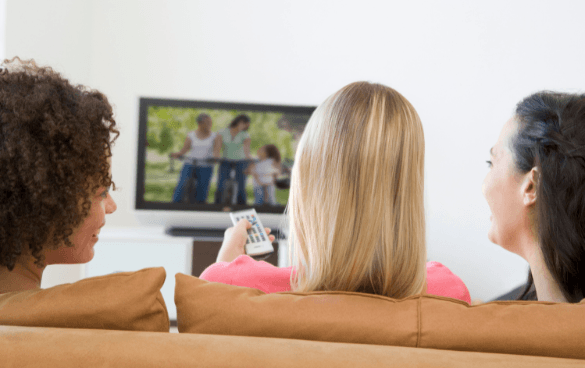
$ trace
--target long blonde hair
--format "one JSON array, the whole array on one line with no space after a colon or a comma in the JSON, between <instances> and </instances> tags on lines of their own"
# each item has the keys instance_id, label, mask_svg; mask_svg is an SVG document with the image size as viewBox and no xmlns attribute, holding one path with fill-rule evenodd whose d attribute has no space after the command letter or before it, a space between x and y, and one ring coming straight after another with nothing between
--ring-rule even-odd
<instances>
[{"instance_id":1,"label":"long blonde hair","mask_svg":"<svg viewBox=\"0 0 585 368\"><path fill-rule=\"evenodd\" d=\"M413 106L398 92L386 86L356 81L331 96L316 109L310 119L297 148L287 211L289 219L289 240L293 265L297 272L291 276L291 284L294 291L313 291L326 290L367 292L400 299L424 291L426 283L426 258L424 200L424 136L421 122Z\"/></svg>"}]
</instances>

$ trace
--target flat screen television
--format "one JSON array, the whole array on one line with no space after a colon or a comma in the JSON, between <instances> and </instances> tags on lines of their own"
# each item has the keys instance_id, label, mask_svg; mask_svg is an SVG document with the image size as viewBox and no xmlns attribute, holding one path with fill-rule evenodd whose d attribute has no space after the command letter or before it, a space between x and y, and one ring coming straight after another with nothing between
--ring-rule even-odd
<instances>
[{"instance_id":1,"label":"flat screen television","mask_svg":"<svg viewBox=\"0 0 585 368\"><path fill-rule=\"evenodd\" d=\"M239 103L151 98L139 98L138 150L137 154L135 210L138 218L143 224L165 226L170 234L197 236L206 230L222 231L231 224L228 212L255 207L265 226L277 229L283 225L283 214L288 200L290 176L297 144L315 107ZM210 124L211 128L197 130L200 124ZM235 126L240 129L229 129L238 118Z\"/></svg>"}]
</instances>

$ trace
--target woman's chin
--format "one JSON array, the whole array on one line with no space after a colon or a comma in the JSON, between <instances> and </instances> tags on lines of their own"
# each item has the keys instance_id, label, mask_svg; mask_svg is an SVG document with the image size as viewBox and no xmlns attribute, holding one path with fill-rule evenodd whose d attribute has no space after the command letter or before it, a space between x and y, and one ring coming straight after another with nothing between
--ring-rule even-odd
<instances>
[{"instance_id":1,"label":"woman's chin","mask_svg":"<svg viewBox=\"0 0 585 368\"><path fill-rule=\"evenodd\" d=\"M94 248L98 240L98 236L92 236L89 240L85 242L84 246L82 248L78 248L76 253L71 257L75 259L75 262L70 263L77 263L82 264L90 262L94 257L95 253Z\"/></svg>"},{"instance_id":2,"label":"woman's chin","mask_svg":"<svg viewBox=\"0 0 585 368\"><path fill-rule=\"evenodd\" d=\"M93 246L91 246L82 253L77 255L75 262L71 262L73 263L84 264L89 262L93 259L95 254L94 251Z\"/></svg>"},{"instance_id":3,"label":"woman's chin","mask_svg":"<svg viewBox=\"0 0 585 368\"><path fill-rule=\"evenodd\" d=\"M487 236L488 234L488 237L489 241L495 244L498 244L497 238L494 233L496 232L493 229L493 224L492 226L489 230Z\"/></svg>"}]
</instances>

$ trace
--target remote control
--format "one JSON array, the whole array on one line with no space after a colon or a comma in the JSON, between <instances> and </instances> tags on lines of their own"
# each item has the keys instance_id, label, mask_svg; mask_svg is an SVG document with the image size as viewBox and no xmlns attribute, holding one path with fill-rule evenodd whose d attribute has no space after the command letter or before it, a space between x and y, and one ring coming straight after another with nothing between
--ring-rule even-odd
<instances>
[{"instance_id":1,"label":"remote control","mask_svg":"<svg viewBox=\"0 0 585 368\"><path fill-rule=\"evenodd\" d=\"M247 230L248 236L245 247L246 254L250 256L256 256L265 255L274 252L274 249L264 228L254 208L246 210L238 211L230 213L230 217L234 225L236 225L238 221L245 218L252 224L252 228Z\"/></svg>"}]
</instances>

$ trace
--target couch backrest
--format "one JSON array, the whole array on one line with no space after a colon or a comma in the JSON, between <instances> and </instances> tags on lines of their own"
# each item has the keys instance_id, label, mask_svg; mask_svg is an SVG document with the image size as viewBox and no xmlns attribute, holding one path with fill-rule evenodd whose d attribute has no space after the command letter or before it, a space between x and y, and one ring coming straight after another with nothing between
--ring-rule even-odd
<instances>
[{"instance_id":1,"label":"couch backrest","mask_svg":"<svg viewBox=\"0 0 585 368\"><path fill-rule=\"evenodd\" d=\"M208 282L192 276L176 274L175 301L177 308L179 332L288 338L351 343L359 343L467 351L516 354L585 359L585 303L576 304L536 302L495 302L474 306L458 300L430 295L420 295L398 300L376 295L344 292L281 293L267 294L255 289Z\"/></svg>"}]
</instances>

